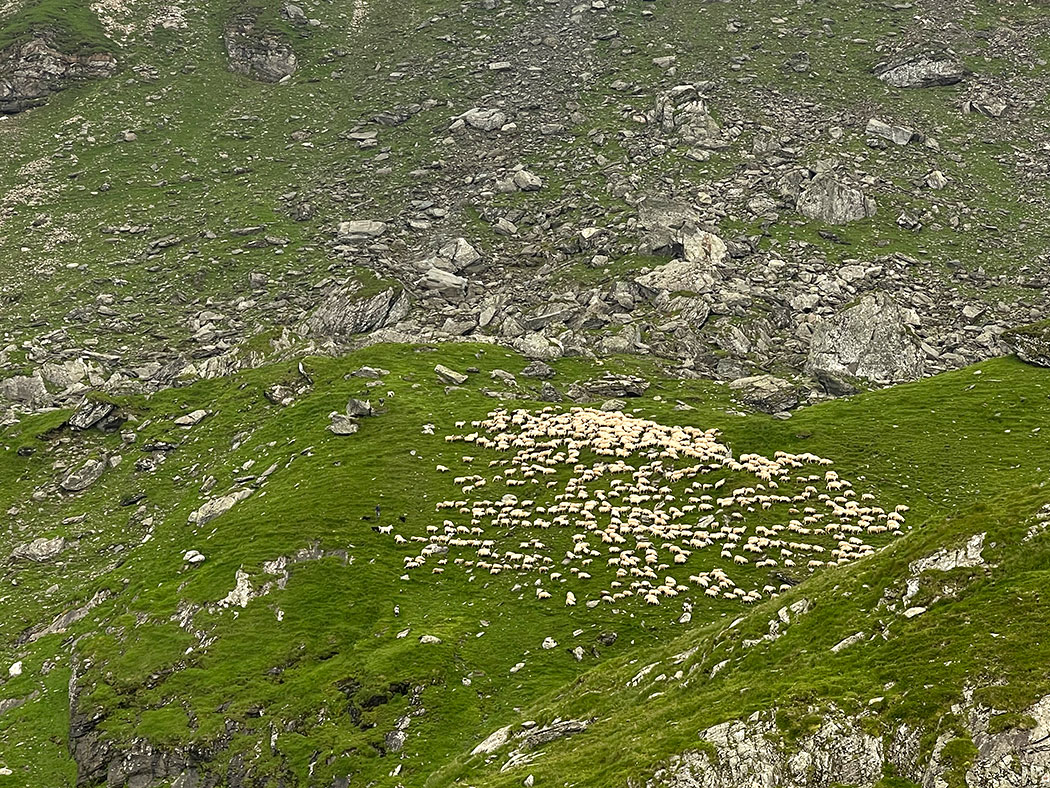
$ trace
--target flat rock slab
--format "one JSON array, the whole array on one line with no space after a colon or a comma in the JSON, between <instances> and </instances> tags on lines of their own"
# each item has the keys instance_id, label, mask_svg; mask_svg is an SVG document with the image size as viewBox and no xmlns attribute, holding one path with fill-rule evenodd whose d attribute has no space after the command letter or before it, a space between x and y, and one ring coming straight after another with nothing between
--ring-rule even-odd
<instances>
[{"instance_id":1,"label":"flat rock slab","mask_svg":"<svg viewBox=\"0 0 1050 788\"><path fill-rule=\"evenodd\" d=\"M81 467L67 475L60 483L61 488L69 492L78 492L88 488L100 478L105 470L106 464L100 460L92 459L84 463Z\"/></svg>"}]
</instances>

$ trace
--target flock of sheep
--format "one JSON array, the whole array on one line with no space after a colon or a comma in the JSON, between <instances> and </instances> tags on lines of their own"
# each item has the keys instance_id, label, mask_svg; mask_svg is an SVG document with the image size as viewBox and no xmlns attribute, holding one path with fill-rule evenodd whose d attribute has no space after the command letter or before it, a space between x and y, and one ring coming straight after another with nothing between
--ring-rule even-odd
<instances>
[{"instance_id":1,"label":"flock of sheep","mask_svg":"<svg viewBox=\"0 0 1050 788\"><path fill-rule=\"evenodd\" d=\"M445 436L447 443L461 442L504 455L486 462L467 454L460 459L469 470L454 480L461 494L437 504L438 520L426 528L426 535L392 536L398 544L413 545L413 554L405 556L405 570L442 574L450 564L470 573L536 575L531 582L539 600L563 596L568 606L622 603L633 597L652 605L692 591L711 597L753 603L783 591L792 579L826 566L847 563L869 555L876 549L864 541L869 536L900 533L907 507L879 508L870 493L856 494L850 483L828 468L832 461L814 455L776 452L772 459L756 454L733 455L712 430L664 425L618 412L575 407L566 413L548 407L538 412L497 410L470 425L470 432ZM556 540L568 548L552 556ZM742 587L728 572L747 579Z\"/></svg>"}]
</instances>

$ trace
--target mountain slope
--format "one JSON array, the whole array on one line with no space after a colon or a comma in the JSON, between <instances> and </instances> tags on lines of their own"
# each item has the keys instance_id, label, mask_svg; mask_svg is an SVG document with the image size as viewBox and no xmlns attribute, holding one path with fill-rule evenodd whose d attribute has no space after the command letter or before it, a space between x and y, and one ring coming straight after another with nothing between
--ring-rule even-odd
<instances>
[{"instance_id":1,"label":"mountain slope","mask_svg":"<svg viewBox=\"0 0 1050 788\"><path fill-rule=\"evenodd\" d=\"M1028 636L1041 620L1039 568L1045 534L1020 542L1043 498L1044 431L1050 380L1038 369L1005 359L923 382L804 409L789 420L735 415L723 388L672 380L625 360L623 372L641 372L653 385L627 412L662 423L717 427L733 453L808 452L834 460L833 470L882 502L908 504L905 532L888 550L840 568L741 568L708 547L667 571L681 577L719 565L742 586L776 577L800 585L755 608L695 590L653 607L639 598L584 606L609 579L596 559L589 580L550 577L552 599L538 600L530 572L475 573L450 560L444 573L404 572L405 560L419 551L376 529L423 539L449 515L433 507L454 491L464 448L444 440L458 421L482 418L499 404L486 390L535 408L536 380L520 376L526 360L491 348L464 345L442 350L376 347L339 360L309 359L304 364L269 368L118 403L127 421L110 434L61 427L69 412L41 415L7 430L2 454L8 554L35 539L64 538L59 554L37 561L11 556L5 569L14 587L3 597L6 664L22 663L4 685L4 698L23 702L2 715L6 766L31 784L107 784L166 783L186 772L210 784L249 784L279 778L297 785L448 783L455 775L502 784L523 779L520 769L500 775L465 756L496 728L531 718L543 725L556 717L595 720L591 728L527 767L538 775L579 774L580 784L615 784L651 773L665 757L692 748L703 727L759 709L835 706L853 714L881 694L876 724L936 725L966 689L1006 685L990 706L1021 713L1046 687L1045 662ZM915 559L962 542L984 532L981 566L924 576L906 604L899 600ZM501 550L539 534L555 563L583 526L549 529L491 530ZM358 418L359 432L343 437L327 432L330 411L343 411L348 396L367 397L380 414ZM776 610L804 598L810 611L771 644L741 645L766 633ZM108 464L100 479L80 493L64 492L58 483L96 456ZM693 649L684 690L652 683L670 656ZM601 368L561 361L552 381L558 389L597 377ZM463 388L445 386L433 371L436 357L457 369L476 368ZM859 630L889 636L830 656L827 648ZM201 506L242 489L251 494L211 520ZM193 427L173 424L203 405L208 413ZM364 365L390 370L376 379L351 375ZM477 446L471 468L502 453ZM518 376L514 385L488 378L497 367ZM654 661L662 664L627 689L625 682ZM900 617L908 605L929 610L911 621ZM558 491L530 484L540 502ZM578 607L564 606L570 588L580 597ZM703 678L727 658L715 681ZM756 514L746 524L778 522ZM727 504L713 513L729 520Z\"/></svg>"}]
</instances>

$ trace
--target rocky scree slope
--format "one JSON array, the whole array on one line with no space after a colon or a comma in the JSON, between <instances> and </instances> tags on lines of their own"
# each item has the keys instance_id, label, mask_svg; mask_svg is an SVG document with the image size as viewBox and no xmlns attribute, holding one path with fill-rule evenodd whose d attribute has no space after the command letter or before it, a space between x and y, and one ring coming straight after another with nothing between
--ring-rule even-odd
<instances>
[{"instance_id":1,"label":"rocky scree slope","mask_svg":"<svg viewBox=\"0 0 1050 788\"><path fill-rule=\"evenodd\" d=\"M1010 330L1046 317L1043 241L1046 17L1038 5L926 0L906 7L776 3L430 2L395 10L368 3L216 5L200 10L135 2L87 5L25 0L5 6L0 17L5 118L0 223L12 243L2 250L4 402L9 412L74 401L84 386L131 393L218 375L298 352L333 351L383 341L497 341L535 358L638 353L665 357L687 375L732 380L769 374L802 386L805 398L913 379L1011 351ZM866 365L826 340L832 335L854 350L871 345Z\"/></svg>"}]
</instances>

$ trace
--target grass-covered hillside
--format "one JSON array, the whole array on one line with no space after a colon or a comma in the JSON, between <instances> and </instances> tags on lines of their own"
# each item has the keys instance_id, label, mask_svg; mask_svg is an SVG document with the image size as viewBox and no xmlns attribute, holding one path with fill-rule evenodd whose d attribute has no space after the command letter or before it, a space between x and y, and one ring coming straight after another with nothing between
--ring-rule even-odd
<instances>
[{"instance_id":1,"label":"grass-covered hillside","mask_svg":"<svg viewBox=\"0 0 1050 788\"><path fill-rule=\"evenodd\" d=\"M1044 503L1050 380L1046 372L1006 358L913 384L806 408L786 420L742 412L722 386L669 379L640 361L558 362L549 384L562 393L614 370L651 381L642 396L623 399L624 416L713 431L732 457L820 456L833 464L813 466L822 491L829 471L853 484L857 501L904 513L900 534L861 532L873 554L838 566L740 564L719 554L724 545L695 548L684 563L659 567L689 588L654 605L637 595L601 602L613 579L606 551L580 574L570 556L589 528L583 519L502 526L483 512L477 519L495 553L531 552L551 558L547 571L481 569L466 546L432 552L422 570L404 567L446 520L468 526L470 509L438 508L443 500L499 501L507 493L553 507L569 480L604 459L590 450L551 463L554 472L507 487L513 451L448 441L498 409L566 412L576 404L539 402L540 380L521 374L528 360L498 348L465 344L451 347L380 346L337 359L315 357L143 397L118 398L103 431L71 429L66 410L29 417L4 431L0 470L8 589L2 597L4 676L0 698L3 765L12 785L361 785L519 784L530 773L538 784L621 785L650 776L668 758L703 745L697 734L712 724L776 708L779 736L798 739L829 708L866 713L875 734L904 722L923 728L926 757L942 729L965 726L951 714L967 693L1023 724L1025 710L1047 691L1046 657L1033 633L1044 627L1045 538L1034 517ZM585 720L585 732L531 751L536 760L507 770L470 751L498 728L533 721L542 728L557 720ZM925 573L903 602L914 561L983 533L980 563L946 573ZM795 519L781 504L732 516L724 499L710 509L712 532L725 523L755 533ZM707 593L687 576L720 569L742 587L776 587L754 604ZM356 434L333 435L330 413L345 413L349 399L369 400L375 414L358 418ZM716 495L746 481L745 472L717 463L706 472ZM106 466L97 480L78 493L69 475L96 458ZM765 641L779 610L805 599L807 612ZM449 386L433 371L438 362L469 376L463 386ZM846 536L831 529L796 539L833 547ZM610 471L590 493L631 482L632 473ZM769 492L802 492L795 470ZM59 538L61 542L28 559L26 544ZM487 487L465 492L460 476L486 477ZM640 447L620 460L639 468L650 450ZM668 471L691 467L692 459L663 457ZM836 653L829 648L860 630L861 641ZM213 503L240 491L225 512ZM699 509L681 520L699 530ZM668 485L683 504L680 481Z\"/></svg>"},{"instance_id":2,"label":"grass-covered hillside","mask_svg":"<svg viewBox=\"0 0 1050 788\"><path fill-rule=\"evenodd\" d=\"M1019 0L916 0L912 2L624 0L218 0L0 0L0 788L282 788L550 786L657 788L1017 788L1050 784L1050 655L1045 644L1050 401L1047 224L1050 5Z\"/></svg>"}]
</instances>

